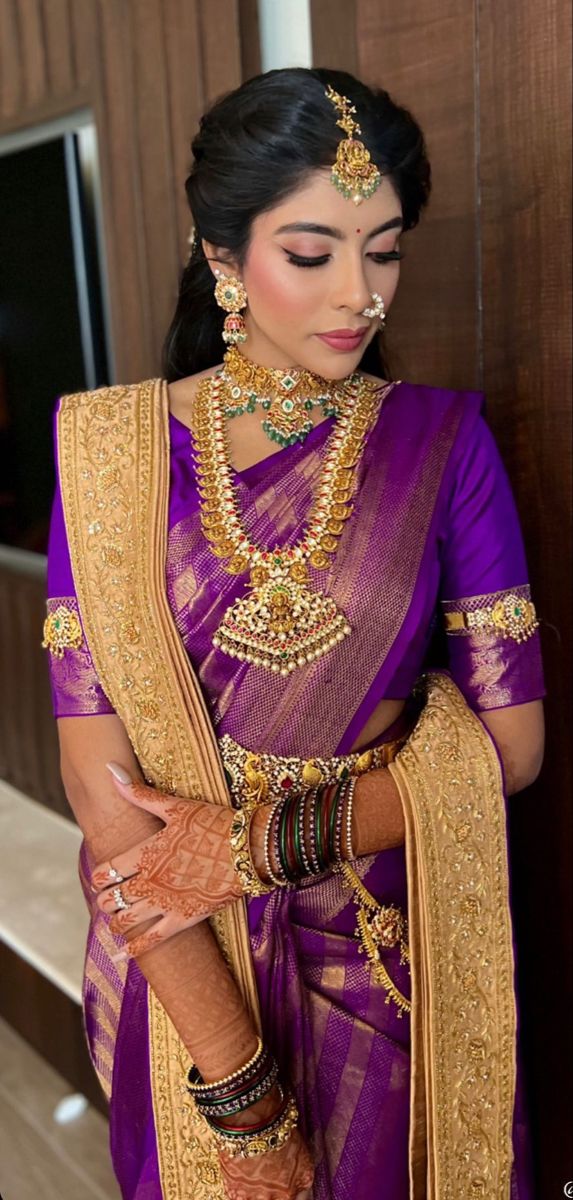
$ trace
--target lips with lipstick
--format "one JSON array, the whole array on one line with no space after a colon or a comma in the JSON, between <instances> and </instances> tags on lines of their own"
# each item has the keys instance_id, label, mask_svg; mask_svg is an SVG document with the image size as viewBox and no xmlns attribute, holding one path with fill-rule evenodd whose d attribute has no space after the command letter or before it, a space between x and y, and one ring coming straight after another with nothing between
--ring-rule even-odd
<instances>
[{"instance_id":1,"label":"lips with lipstick","mask_svg":"<svg viewBox=\"0 0 573 1200\"><path fill-rule=\"evenodd\" d=\"M363 326L356 329L339 329L316 335L319 338L333 349L348 353L357 348L363 340L369 326Z\"/></svg>"}]
</instances>

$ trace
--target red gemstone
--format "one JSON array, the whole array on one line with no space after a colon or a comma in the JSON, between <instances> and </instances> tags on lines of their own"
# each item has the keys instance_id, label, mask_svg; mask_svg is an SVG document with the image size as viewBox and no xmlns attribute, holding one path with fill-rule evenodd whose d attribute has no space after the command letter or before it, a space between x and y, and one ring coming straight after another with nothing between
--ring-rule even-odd
<instances>
[{"instance_id":1,"label":"red gemstone","mask_svg":"<svg viewBox=\"0 0 573 1200\"><path fill-rule=\"evenodd\" d=\"M293 780L289 777L285 777L281 782L281 787L285 789L290 789L293 785Z\"/></svg>"}]
</instances>

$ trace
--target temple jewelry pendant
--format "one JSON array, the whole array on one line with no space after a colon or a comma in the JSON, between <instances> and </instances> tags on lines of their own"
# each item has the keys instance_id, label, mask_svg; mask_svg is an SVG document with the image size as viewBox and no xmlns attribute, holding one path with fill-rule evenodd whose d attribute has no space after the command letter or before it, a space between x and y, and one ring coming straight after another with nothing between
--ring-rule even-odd
<instances>
[{"instance_id":1,"label":"temple jewelry pendant","mask_svg":"<svg viewBox=\"0 0 573 1200\"><path fill-rule=\"evenodd\" d=\"M283 556L277 554L271 571L259 565L252 568L250 575L250 593L227 609L213 639L213 645L235 658L264 667L284 676L325 654L352 631L350 626L331 598L319 592L311 592L307 585L308 575L306 565L300 561L291 563Z\"/></svg>"},{"instance_id":2,"label":"temple jewelry pendant","mask_svg":"<svg viewBox=\"0 0 573 1200\"><path fill-rule=\"evenodd\" d=\"M301 398L287 395L275 397L272 401L267 418L262 423L262 427L269 438L284 447L299 442L303 442L314 427L313 423L306 415ZM282 387L288 392L288 375L282 383Z\"/></svg>"}]
</instances>

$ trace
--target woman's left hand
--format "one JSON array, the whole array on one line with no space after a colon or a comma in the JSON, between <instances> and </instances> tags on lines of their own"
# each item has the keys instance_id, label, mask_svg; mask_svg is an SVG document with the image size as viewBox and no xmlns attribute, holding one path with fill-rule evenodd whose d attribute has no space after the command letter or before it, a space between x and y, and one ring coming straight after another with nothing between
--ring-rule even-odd
<instances>
[{"instance_id":1,"label":"woman's left hand","mask_svg":"<svg viewBox=\"0 0 573 1200\"><path fill-rule=\"evenodd\" d=\"M167 795L128 777L125 771L113 764L115 770L111 772L118 792L131 803L159 817L166 824L156 834L110 860L96 865L91 876L92 888L97 894L97 904L103 912L114 914L109 926L114 934L128 935L141 924L155 918L155 923L141 935L129 938L126 956L135 957L205 918L244 894L233 867L230 845L230 832L234 814L232 810L215 804ZM118 774L124 774L129 781L121 783Z\"/></svg>"}]
</instances>

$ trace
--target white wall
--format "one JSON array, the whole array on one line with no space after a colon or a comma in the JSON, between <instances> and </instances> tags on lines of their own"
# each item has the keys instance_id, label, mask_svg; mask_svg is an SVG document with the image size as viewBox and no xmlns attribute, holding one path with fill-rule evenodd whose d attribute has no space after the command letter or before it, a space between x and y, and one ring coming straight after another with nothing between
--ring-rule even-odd
<instances>
[{"instance_id":1,"label":"white wall","mask_svg":"<svg viewBox=\"0 0 573 1200\"><path fill-rule=\"evenodd\" d=\"M258 0L258 8L260 31L262 66L263 71L286 67L297 66L308 67L312 66L312 51L310 9L310 0Z\"/></svg>"}]
</instances>

